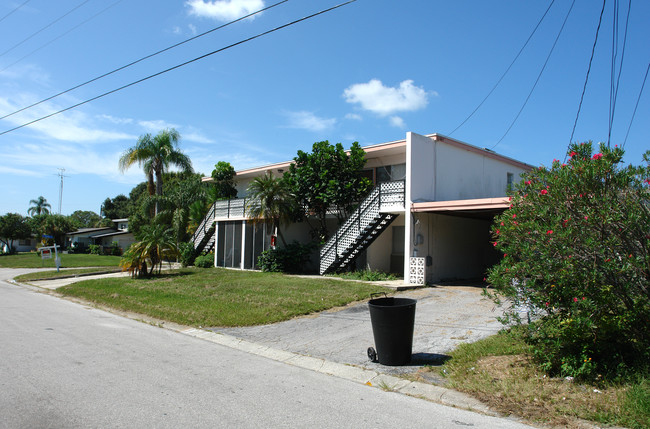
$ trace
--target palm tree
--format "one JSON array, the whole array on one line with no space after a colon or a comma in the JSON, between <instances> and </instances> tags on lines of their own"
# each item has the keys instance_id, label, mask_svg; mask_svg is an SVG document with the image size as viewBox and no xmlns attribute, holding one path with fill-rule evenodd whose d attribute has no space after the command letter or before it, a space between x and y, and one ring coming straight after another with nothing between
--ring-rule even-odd
<instances>
[{"instance_id":1,"label":"palm tree","mask_svg":"<svg viewBox=\"0 0 650 429\"><path fill-rule=\"evenodd\" d=\"M28 209L28 214L32 216L37 215L45 214L49 214L51 206L43 196L39 196L36 200L30 200L29 204L33 205Z\"/></svg>"},{"instance_id":2,"label":"palm tree","mask_svg":"<svg viewBox=\"0 0 650 429\"><path fill-rule=\"evenodd\" d=\"M295 212L296 203L293 195L282 178L277 178L268 170L265 175L254 179L248 186L247 191L250 199L246 209L253 223L262 223L270 226L272 231L277 231L280 238L286 247L286 243L279 229L281 223L288 223Z\"/></svg>"},{"instance_id":3,"label":"palm tree","mask_svg":"<svg viewBox=\"0 0 650 429\"><path fill-rule=\"evenodd\" d=\"M169 169L170 165L175 166L186 172L193 172L191 161L189 157L181 152L178 147L178 143L180 139L180 134L174 129L165 129L153 137L149 134L141 135L135 146L126 150L119 160L119 168L123 172L137 162L142 167L147 177L148 189L150 195L154 194L160 197L163 193L163 173ZM158 214L158 205L156 205L155 213ZM155 178L155 189L154 186L154 176Z\"/></svg>"},{"instance_id":4,"label":"palm tree","mask_svg":"<svg viewBox=\"0 0 650 429\"><path fill-rule=\"evenodd\" d=\"M160 224L145 225L139 235L140 240L132 244L124 254L120 261L120 265L123 270L131 272L132 276L152 275L157 265L159 274L164 260L171 260L175 259L180 255L174 239L172 230ZM147 263L150 267L147 273Z\"/></svg>"}]
</instances>

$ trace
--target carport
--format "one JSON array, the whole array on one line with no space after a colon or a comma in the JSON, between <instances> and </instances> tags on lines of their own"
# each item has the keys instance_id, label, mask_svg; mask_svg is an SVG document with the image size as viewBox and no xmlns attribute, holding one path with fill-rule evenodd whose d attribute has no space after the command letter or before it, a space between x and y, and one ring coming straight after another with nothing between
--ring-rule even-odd
<instances>
[{"instance_id":1,"label":"carport","mask_svg":"<svg viewBox=\"0 0 650 429\"><path fill-rule=\"evenodd\" d=\"M495 216L506 210L509 206L508 197L442 201L414 202L411 207L413 219L413 236L410 241L412 243L411 256L426 256L426 269L425 274L427 283L462 280L482 280L488 268L498 262L500 255L494 250L490 230Z\"/></svg>"}]
</instances>

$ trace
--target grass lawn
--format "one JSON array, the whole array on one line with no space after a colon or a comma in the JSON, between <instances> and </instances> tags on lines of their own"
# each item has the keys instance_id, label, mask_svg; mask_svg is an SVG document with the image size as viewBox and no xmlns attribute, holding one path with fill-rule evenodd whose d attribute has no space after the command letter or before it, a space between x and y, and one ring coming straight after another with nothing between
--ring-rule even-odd
<instances>
[{"instance_id":1,"label":"grass lawn","mask_svg":"<svg viewBox=\"0 0 650 429\"><path fill-rule=\"evenodd\" d=\"M83 254L60 254L61 262L63 268L91 267L106 267L108 266L117 267L119 263L120 257L116 256ZM28 253L20 253L12 255L4 255L0 256L0 268L51 268L56 269L54 258L44 260L34 252Z\"/></svg>"},{"instance_id":2,"label":"grass lawn","mask_svg":"<svg viewBox=\"0 0 650 429\"><path fill-rule=\"evenodd\" d=\"M372 292L389 292L386 288L362 283L323 278L304 278L273 273L252 272L214 268L205 269L187 268L168 272L148 279L133 279L127 278L86 280L57 289L60 293L120 310L133 312L176 323L193 326L216 327L250 326L277 322L368 298Z\"/></svg>"},{"instance_id":3,"label":"grass lawn","mask_svg":"<svg viewBox=\"0 0 650 429\"><path fill-rule=\"evenodd\" d=\"M451 358L442 366L422 370L437 372L449 381L448 387L470 394L503 414L518 416L530 421L571 428L578 427L576 419L580 419L632 428L650 428L650 380L642 375L636 380L614 384L585 384L545 376L532 362L528 347L516 332L502 332L502 333L471 344L463 344L451 353Z\"/></svg>"},{"instance_id":4,"label":"grass lawn","mask_svg":"<svg viewBox=\"0 0 650 429\"><path fill-rule=\"evenodd\" d=\"M69 269L57 271L41 271L24 274L16 277L15 280L21 282L38 280L63 278L71 276L95 274L110 272L119 272L122 270L117 267L95 267L93 268L89 268Z\"/></svg>"}]
</instances>

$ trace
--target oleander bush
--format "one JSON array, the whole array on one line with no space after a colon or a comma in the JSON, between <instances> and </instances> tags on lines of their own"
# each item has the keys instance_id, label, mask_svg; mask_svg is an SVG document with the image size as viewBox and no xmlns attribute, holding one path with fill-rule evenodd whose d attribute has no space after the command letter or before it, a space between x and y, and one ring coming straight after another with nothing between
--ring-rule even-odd
<instances>
[{"instance_id":1,"label":"oleander bush","mask_svg":"<svg viewBox=\"0 0 650 429\"><path fill-rule=\"evenodd\" d=\"M650 157L650 151L643 156L644 167L623 164L624 149L600 144L599 152L594 154L590 142L570 145L565 163L555 159L550 167L540 167L523 175L522 179L510 193L511 207L495 219L492 231L495 248L504 254L501 262L489 270L488 281L496 289L492 296L496 301L510 304L503 321L507 323L522 323L521 314L528 314L527 342L532 345L534 355L543 368L551 374L589 378L615 378L650 361Z\"/></svg>"}]
</instances>

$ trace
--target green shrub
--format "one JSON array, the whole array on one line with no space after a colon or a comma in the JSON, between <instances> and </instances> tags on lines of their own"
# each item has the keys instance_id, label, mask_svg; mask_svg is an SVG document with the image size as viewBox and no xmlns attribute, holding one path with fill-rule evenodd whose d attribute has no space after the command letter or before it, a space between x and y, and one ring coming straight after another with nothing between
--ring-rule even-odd
<instances>
[{"instance_id":1,"label":"green shrub","mask_svg":"<svg viewBox=\"0 0 650 429\"><path fill-rule=\"evenodd\" d=\"M314 247L313 243L303 244L294 242L282 248L270 249L262 252L258 258L258 264L261 270L267 272L301 273L305 272L310 260L310 255Z\"/></svg>"},{"instance_id":2,"label":"green shrub","mask_svg":"<svg viewBox=\"0 0 650 429\"><path fill-rule=\"evenodd\" d=\"M207 253L209 254L200 255L195 258L194 263L195 266L201 268L209 268L214 267L214 253Z\"/></svg>"},{"instance_id":3,"label":"green shrub","mask_svg":"<svg viewBox=\"0 0 650 429\"><path fill-rule=\"evenodd\" d=\"M551 168L541 167L523 175L523 179L511 194L511 208L496 218L492 230L495 247L504 254L501 262L489 271L488 281L513 304L504 318L505 322L519 321L519 312L525 308L536 323L529 325L527 341L533 346L533 353L544 369L553 374L595 378L598 374L615 377L650 360L650 269L650 167L622 166L623 149L600 144L600 152L592 156L592 143L570 145L566 164L554 159ZM646 164L650 163L649 151L643 156Z\"/></svg>"},{"instance_id":4,"label":"green shrub","mask_svg":"<svg viewBox=\"0 0 650 429\"><path fill-rule=\"evenodd\" d=\"M91 244L88 246L90 254L100 255L101 253L101 245Z\"/></svg>"},{"instance_id":5,"label":"green shrub","mask_svg":"<svg viewBox=\"0 0 650 429\"><path fill-rule=\"evenodd\" d=\"M194 247L194 243L190 242L186 242L184 243L180 243L179 246L180 257L180 261L183 267L191 266L194 265L195 259L197 255Z\"/></svg>"}]
</instances>

